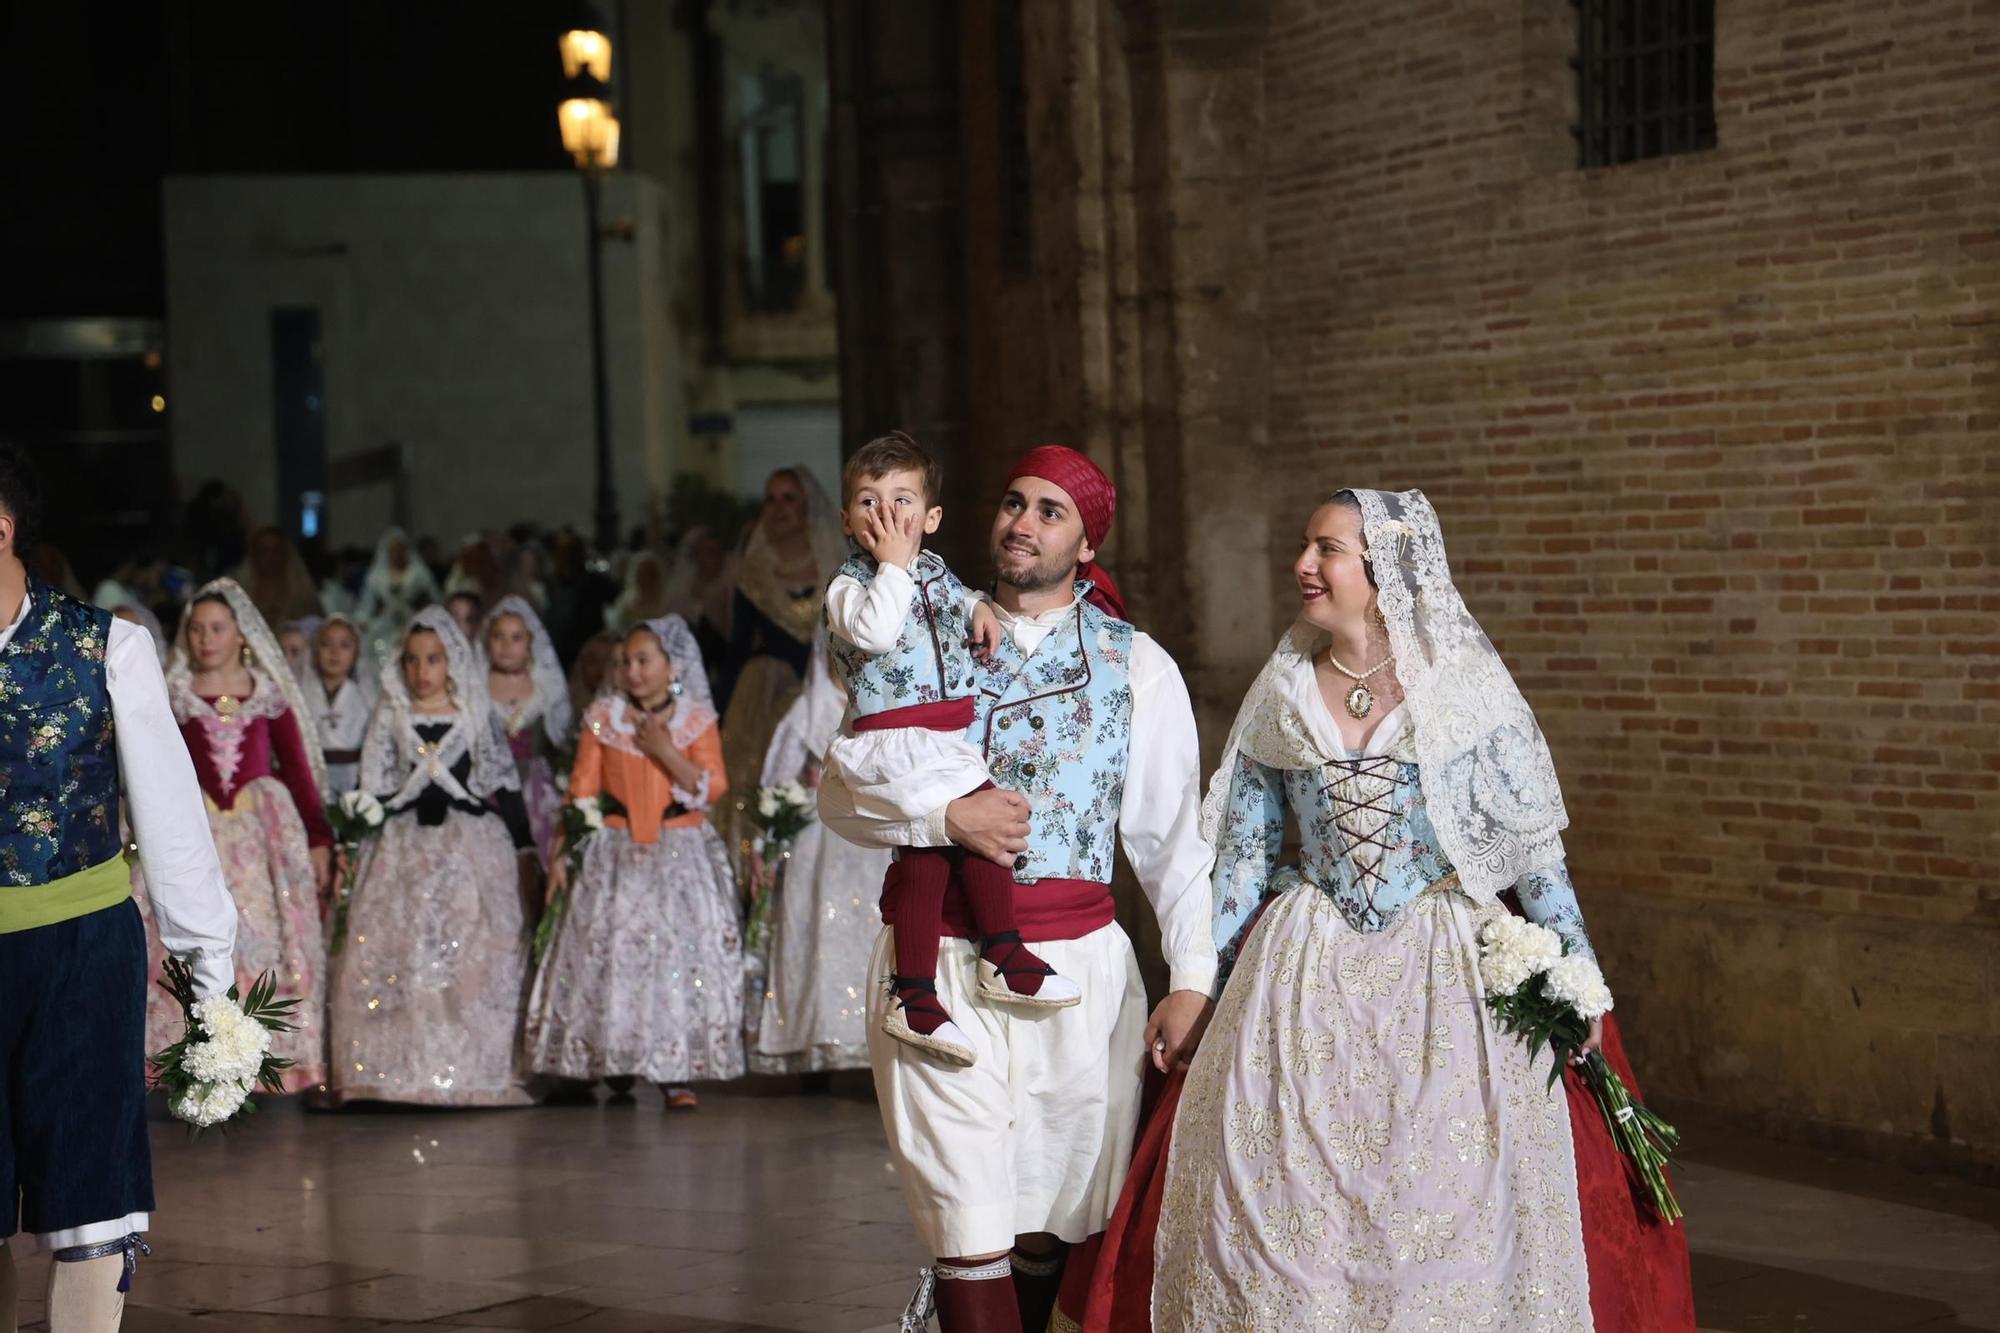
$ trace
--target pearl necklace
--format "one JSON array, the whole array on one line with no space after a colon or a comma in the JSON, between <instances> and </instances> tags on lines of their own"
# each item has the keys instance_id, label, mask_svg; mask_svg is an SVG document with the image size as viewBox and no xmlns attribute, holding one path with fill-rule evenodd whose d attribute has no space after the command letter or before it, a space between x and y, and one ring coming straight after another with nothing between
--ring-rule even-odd
<instances>
[{"instance_id":1,"label":"pearl necklace","mask_svg":"<svg viewBox=\"0 0 2000 1333\"><path fill-rule=\"evenodd\" d=\"M1345 697L1344 704L1351 717L1357 720L1365 719L1373 710L1375 699L1365 682L1394 663L1393 653L1374 666L1358 673L1345 666L1329 649L1327 654L1329 663L1339 672L1355 683Z\"/></svg>"}]
</instances>

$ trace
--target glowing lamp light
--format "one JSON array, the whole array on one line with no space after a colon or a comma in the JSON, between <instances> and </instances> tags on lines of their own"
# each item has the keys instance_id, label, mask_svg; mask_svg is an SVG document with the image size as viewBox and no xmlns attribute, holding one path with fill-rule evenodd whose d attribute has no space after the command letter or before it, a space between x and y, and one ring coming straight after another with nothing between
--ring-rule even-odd
<instances>
[{"instance_id":1,"label":"glowing lamp light","mask_svg":"<svg viewBox=\"0 0 2000 1333\"><path fill-rule=\"evenodd\" d=\"M609 104L598 98L569 98L560 104L558 110L562 142L579 167L588 170L610 170L617 165L620 137L620 125Z\"/></svg>"},{"instance_id":2,"label":"glowing lamp light","mask_svg":"<svg viewBox=\"0 0 2000 1333\"><path fill-rule=\"evenodd\" d=\"M612 43L602 32L578 29L565 32L558 39L566 79L575 79L585 72L599 83L608 83L611 77Z\"/></svg>"}]
</instances>

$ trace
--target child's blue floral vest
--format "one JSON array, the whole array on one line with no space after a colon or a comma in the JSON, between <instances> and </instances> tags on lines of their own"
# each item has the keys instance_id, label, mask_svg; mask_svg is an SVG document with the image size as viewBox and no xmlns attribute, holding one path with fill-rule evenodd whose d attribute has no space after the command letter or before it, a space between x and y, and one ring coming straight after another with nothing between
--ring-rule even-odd
<instances>
[{"instance_id":1,"label":"child's blue floral vest","mask_svg":"<svg viewBox=\"0 0 2000 1333\"><path fill-rule=\"evenodd\" d=\"M8 888L42 885L98 865L120 853L118 769L105 663L111 613L73 600L40 583L30 582L28 614L0 655L0 894Z\"/></svg>"},{"instance_id":2,"label":"child's blue floral vest","mask_svg":"<svg viewBox=\"0 0 2000 1333\"><path fill-rule=\"evenodd\" d=\"M971 625L965 606L966 589L939 556L923 550L909 570L917 587L895 649L879 655L869 654L835 634L829 634L829 660L835 675L845 684L856 718L868 717L898 709L970 697L975 686L972 655L967 645ZM850 556L840 572L867 586L875 579L876 563L859 554Z\"/></svg>"},{"instance_id":3,"label":"child's blue floral vest","mask_svg":"<svg viewBox=\"0 0 2000 1333\"><path fill-rule=\"evenodd\" d=\"M1017 884L1057 877L1109 884L1113 874L1115 842L1129 755L1132 708L1130 670L1134 628L1082 600L1089 584L1078 584L1078 602L1061 628L1050 633L1030 659L1006 636L990 661L973 665L980 682L977 716L968 737L984 751L995 784L1027 795L1031 803L1029 847L1014 863Z\"/></svg>"}]
</instances>

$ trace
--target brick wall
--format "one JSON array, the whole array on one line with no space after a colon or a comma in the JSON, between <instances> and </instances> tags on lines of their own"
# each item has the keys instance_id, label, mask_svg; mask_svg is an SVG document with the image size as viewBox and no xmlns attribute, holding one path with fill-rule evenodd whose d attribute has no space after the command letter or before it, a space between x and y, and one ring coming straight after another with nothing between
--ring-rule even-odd
<instances>
[{"instance_id":1,"label":"brick wall","mask_svg":"<svg viewBox=\"0 0 2000 1333\"><path fill-rule=\"evenodd\" d=\"M1348 5L1272 3L1263 69L1270 459L1260 486L1275 534L1297 529L1304 493L1346 484L1425 489L1440 511L1465 597L1511 662L1553 745L1571 807L1570 858L1645 1075L1663 1100L1702 1101L1782 1130L1935 1144L1959 1159L2000 1162L2000 499L2000 4L1921 0L1752 0L1719 7L1716 150L1586 173L1569 165L1566 0Z\"/></svg>"}]
</instances>

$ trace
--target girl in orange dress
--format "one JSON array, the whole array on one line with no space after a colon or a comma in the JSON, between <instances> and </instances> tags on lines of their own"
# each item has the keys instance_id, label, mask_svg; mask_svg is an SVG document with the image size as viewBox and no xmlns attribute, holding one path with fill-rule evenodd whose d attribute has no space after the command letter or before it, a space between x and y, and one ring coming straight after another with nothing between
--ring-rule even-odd
<instances>
[{"instance_id":1,"label":"girl in orange dress","mask_svg":"<svg viewBox=\"0 0 2000 1333\"><path fill-rule=\"evenodd\" d=\"M622 1096L638 1077L658 1082L674 1110L696 1104L687 1081L730 1079L743 1073L741 924L730 858L708 815L727 791L720 732L696 641L682 617L670 615L636 625L623 639L618 691L601 696L585 712L567 796L575 804L608 794L624 809L590 837L574 880L559 846L552 865L551 890L567 886L570 901L535 982L526 1031L527 1056L534 1071L579 1080L605 1079Z\"/></svg>"}]
</instances>

